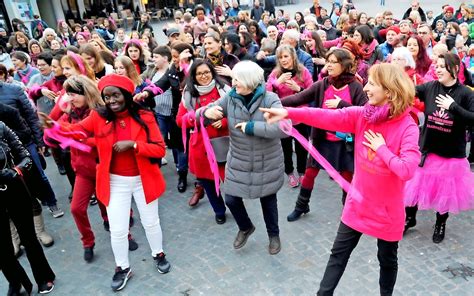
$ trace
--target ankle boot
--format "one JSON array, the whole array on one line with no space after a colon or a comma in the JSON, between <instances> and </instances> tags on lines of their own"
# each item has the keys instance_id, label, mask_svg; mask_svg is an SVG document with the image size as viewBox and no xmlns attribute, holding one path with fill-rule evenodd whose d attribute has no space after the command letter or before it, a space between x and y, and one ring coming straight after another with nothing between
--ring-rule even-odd
<instances>
[{"instance_id":1,"label":"ankle boot","mask_svg":"<svg viewBox=\"0 0 474 296\"><path fill-rule=\"evenodd\" d=\"M37 237L42 244L43 246L48 247L52 246L54 244L54 240L52 236L45 231L45 227L43 218L41 214L40 215L34 216L34 224Z\"/></svg>"},{"instance_id":2,"label":"ankle boot","mask_svg":"<svg viewBox=\"0 0 474 296\"><path fill-rule=\"evenodd\" d=\"M418 210L417 206L413 206L415 207L405 207L406 216L405 223L404 233L410 228L416 226L416 218L417 210Z\"/></svg>"},{"instance_id":3,"label":"ankle boot","mask_svg":"<svg viewBox=\"0 0 474 296\"><path fill-rule=\"evenodd\" d=\"M449 215L448 213L442 215L437 212L436 214L437 218L434 228L434 231L432 239L434 243L439 243L443 241L445 236L445 233L446 221Z\"/></svg>"},{"instance_id":4,"label":"ankle boot","mask_svg":"<svg viewBox=\"0 0 474 296\"><path fill-rule=\"evenodd\" d=\"M177 187L178 191L182 193L186 191L187 185L187 171L178 171L179 178Z\"/></svg>"},{"instance_id":5,"label":"ankle boot","mask_svg":"<svg viewBox=\"0 0 474 296\"><path fill-rule=\"evenodd\" d=\"M287 216L287 220L288 222L292 222L297 220L302 216L300 215L306 214L310 211L309 207L309 203L311 194L311 190L303 188L301 188L296 203L294 211Z\"/></svg>"},{"instance_id":6,"label":"ankle boot","mask_svg":"<svg viewBox=\"0 0 474 296\"><path fill-rule=\"evenodd\" d=\"M21 256L23 252L20 246L21 241L20 240L17 230L13 222L10 219L10 227L12 239L12 243L13 243L15 257L17 257L17 258Z\"/></svg>"},{"instance_id":7,"label":"ankle boot","mask_svg":"<svg viewBox=\"0 0 474 296\"><path fill-rule=\"evenodd\" d=\"M202 199L204 196L204 189L202 186L197 183L195 183L195 187L194 192L188 203L189 205L189 206L193 207L197 205L200 199Z\"/></svg>"}]
</instances>

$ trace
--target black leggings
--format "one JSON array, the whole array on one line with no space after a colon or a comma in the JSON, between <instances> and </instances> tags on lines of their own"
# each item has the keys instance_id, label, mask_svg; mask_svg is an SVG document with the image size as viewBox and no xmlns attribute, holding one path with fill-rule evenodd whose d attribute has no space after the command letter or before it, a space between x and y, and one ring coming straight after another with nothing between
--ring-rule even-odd
<instances>
[{"instance_id":1,"label":"black leggings","mask_svg":"<svg viewBox=\"0 0 474 296\"><path fill-rule=\"evenodd\" d=\"M333 295L335 289L339 281L343 274L351 254L353 250L357 245L362 234L341 222L339 226L329 260L322 280L317 295ZM397 256L398 242L390 242L380 239L377 240L378 251L377 255L380 265L380 273L379 277L380 295L385 296L392 295L397 276L398 267Z\"/></svg>"},{"instance_id":2,"label":"black leggings","mask_svg":"<svg viewBox=\"0 0 474 296\"><path fill-rule=\"evenodd\" d=\"M15 257L10 228L9 219L11 219L17 229L22 244L25 248L27 257L31 267L36 283L41 284L54 280L55 276L45 256L42 248L36 236L33 220L32 205L31 199L22 180L18 178L8 183L6 191L0 191L0 221L0 267L10 285L17 287L23 286L27 291L32 291L32 284L23 268Z\"/></svg>"},{"instance_id":3,"label":"black leggings","mask_svg":"<svg viewBox=\"0 0 474 296\"><path fill-rule=\"evenodd\" d=\"M300 175L304 175L306 167L308 152L297 140L292 137L281 139L281 141L284 157L285 173L289 174L293 173L294 169L293 160L293 140L295 143L295 151L297 163L296 167L297 171ZM309 135L309 127L303 124L299 124L294 127L303 137L307 139Z\"/></svg>"}]
</instances>

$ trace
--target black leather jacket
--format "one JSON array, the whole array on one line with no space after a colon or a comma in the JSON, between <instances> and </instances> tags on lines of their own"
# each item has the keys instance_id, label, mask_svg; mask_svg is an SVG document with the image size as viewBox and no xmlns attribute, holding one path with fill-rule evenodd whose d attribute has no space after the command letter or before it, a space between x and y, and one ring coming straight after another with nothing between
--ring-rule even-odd
<instances>
[{"instance_id":1,"label":"black leather jacket","mask_svg":"<svg viewBox=\"0 0 474 296\"><path fill-rule=\"evenodd\" d=\"M13 178L17 177L17 173L14 169L15 167L22 172L28 171L32 164L29 152L27 150L22 144L15 133L0 120L0 187L7 189L4 185L9 183Z\"/></svg>"}]
</instances>

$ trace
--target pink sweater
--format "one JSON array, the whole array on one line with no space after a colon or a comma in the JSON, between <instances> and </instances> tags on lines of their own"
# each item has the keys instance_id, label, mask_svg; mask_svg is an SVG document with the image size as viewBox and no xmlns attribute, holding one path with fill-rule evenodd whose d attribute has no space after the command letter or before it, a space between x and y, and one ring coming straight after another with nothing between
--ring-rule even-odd
<instances>
[{"instance_id":1,"label":"pink sweater","mask_svg":"<svg viewBox=\"0 0 474 296\"><path fill-rule=\"evenodd\" d=\"M400 116L378 124L369 123L363 116L363 107L349 107L335 110L315 108L287 108L289 114L287 118L326 130L355 133L355 172L352 185L362 196L361 200L356 199L349 191L343 211L341 221L350 227L365 234L388 241L398 241L402 239L404 227L405 213L403 199L405 182L412 177L420 161L420 155L418 143L419 133L418 127L410 116L408 110ZM387 145L383 145L375 152L361 143L365 141L364 132L370 130L383 135Z\"/></svg>"},{"instance_id":2,"label":"pink sweater","mask_svg":"<svg viewBox=\"0 0 474 296\"><path fill-rule=\"evenodd\" d=\"M279 97L281 99L296 93L289 87L285 84L279 84L278 79L275 74L275 71L272 71L268 78L266 85L266 89L269 91L275 92ZM302 89L306 89L310 87L313 83L312 76L310 72L305 67L300 80L298 77L291 77Z\"/></svg>"}]
</instances>

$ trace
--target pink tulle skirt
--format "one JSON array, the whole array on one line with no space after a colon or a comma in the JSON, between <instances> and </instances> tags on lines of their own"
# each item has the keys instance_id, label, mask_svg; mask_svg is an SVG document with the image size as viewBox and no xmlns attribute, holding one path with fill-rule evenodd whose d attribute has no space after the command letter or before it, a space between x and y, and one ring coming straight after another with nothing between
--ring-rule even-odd
<instances>
[{"instance_id":1,"label":"pink tulle skirt","mask_svg":"<svg viewBox=\"0 0 474 296\"><path fill-rule=\"evenodd\" d=\"M461 159L455 158L445 158L432 154L428 154L423 167L419 167L415 173L414 177L406 183L405 192L405 206L413 206L418 205L418 208L422 210L431 209L435 210L443 214L448 212L456 214L462 211L474 208L474 174L471 172L469 163L466 158Z\"/></svg>"}]
</instances>

